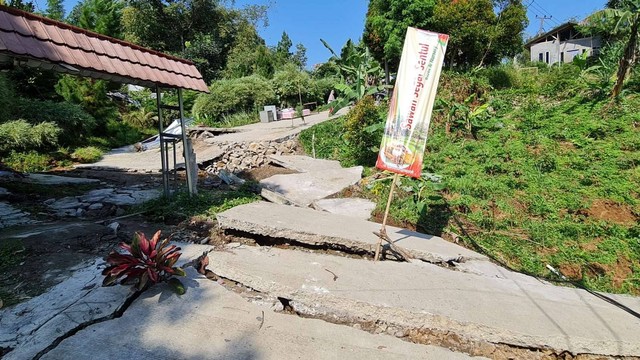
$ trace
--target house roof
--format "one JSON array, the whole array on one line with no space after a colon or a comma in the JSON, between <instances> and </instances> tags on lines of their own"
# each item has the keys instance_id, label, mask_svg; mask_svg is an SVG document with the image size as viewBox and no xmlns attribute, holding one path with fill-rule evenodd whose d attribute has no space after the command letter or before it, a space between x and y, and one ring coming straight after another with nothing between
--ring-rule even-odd
<instances>
[{"instance_id":1,"label":"house roof","mask_svg":"<svg viewBox=\"0 0 640 360\"><path fill-rule=\"evenodd\" d=\"M549 36L568 29L575 27L578 23L570 21L562 24L544 33L537 35L526 43L525 47L529 48L530 47L534 44L544 39Z\"/></svg>"},{"instance_id":2,"label":"house roof","mask_svg":"<svg viewBox=\"0 0 640 360\"><path fill-rule=\"evenodd\" d=\"M13 61L30 66L47 68L62 72L151 87L158 85L163 87L189 89L208 93L208 88L201 75L192 62L138 46L130 43L16 9L0 5L0 63Z\"/></svg>"}]
</instances>

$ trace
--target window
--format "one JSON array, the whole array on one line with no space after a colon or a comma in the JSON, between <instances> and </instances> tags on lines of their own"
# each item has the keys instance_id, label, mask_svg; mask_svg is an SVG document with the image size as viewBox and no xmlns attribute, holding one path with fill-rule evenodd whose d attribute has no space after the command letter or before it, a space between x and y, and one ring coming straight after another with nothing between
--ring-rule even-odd
<instances>
[{"instance_id":1,"label":"window","mask_svg":"<svg viewBox=\"0 0 640 360\"><path fill-rule=\"evenodd\" d=\"M549 60L550 56L549 52L546 52L546 63L549 64Z\"/></svg>"},{"instance_id":2,"label":"window","mask_svg":"<svg viewBox=\"0 0 640 360\"><path fill-rule=\"evenodd\" d=\"M540 62L544 61L543 57L543 53L539 53L539 60Z\"/></svg>"},{"instance_id":3,"label":"window","mask_svg":"<svg viewBox=\"0 0 640 360\"><path fill-rule=\"evenodd\" d=\"M564 52L561 52L560 55L560 62L563 63L565 62Z\"/></svg>"}]
</instances>

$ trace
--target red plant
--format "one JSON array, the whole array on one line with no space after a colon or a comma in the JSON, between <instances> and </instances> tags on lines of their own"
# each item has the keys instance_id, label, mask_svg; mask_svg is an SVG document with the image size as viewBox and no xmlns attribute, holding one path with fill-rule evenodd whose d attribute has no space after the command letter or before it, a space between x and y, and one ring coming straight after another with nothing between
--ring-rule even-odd
<instances>
[{"instance_id":1,"label":"red plant","mask_svg":"<svg viewBox=\"0 0 640 360\"><path fill-rule=\"evenodd\" d=\"M131 245L124 243L118 245L124 252L112 251L106 260L109 265L101 274L105 276L103 286L113 286L119 279L121 284L134 284L136 289L140 291L154 284L161 282L167 282L179 294L183 294L185 290L181 282L172 276L186 276L182 268L174 266L181 255L180 248L174 245L169 245L169 239L160 240L160 231L157 231L151 239L147 239L144 233L137 231Z\"/></svg>"}]
</instances>

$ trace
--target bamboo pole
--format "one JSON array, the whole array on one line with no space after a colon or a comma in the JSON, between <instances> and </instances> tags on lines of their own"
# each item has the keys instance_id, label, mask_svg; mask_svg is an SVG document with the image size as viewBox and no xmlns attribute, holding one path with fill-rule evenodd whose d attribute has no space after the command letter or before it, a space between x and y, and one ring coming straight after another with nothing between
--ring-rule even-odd
<instances>
[{"instance_id":1,"label":"bamboo pole","mask_svg":"<svg viewBox=\"0 0 640 360\"><path fill-rule=\"evenodd\" d=\"M397 180L398 180L399 174L395 172L391 186L389 195L383 219L382 227L381 227L379 239L376 249L374 259L377 262L379 259L383 238L387 236L386 233L386 225L389 212Z\"/></svg>"}]
</instances>

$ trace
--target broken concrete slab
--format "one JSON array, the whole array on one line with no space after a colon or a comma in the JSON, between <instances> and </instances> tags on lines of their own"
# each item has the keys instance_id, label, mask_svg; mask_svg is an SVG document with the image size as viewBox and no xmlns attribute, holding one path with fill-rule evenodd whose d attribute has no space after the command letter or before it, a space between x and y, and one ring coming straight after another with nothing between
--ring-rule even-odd
<instances>
[{"instance_id":1,"label":"broken concrete slab","mask_svg":"<svg viewBox=\"0 0 640 360\"><path fill-rule=\"evenodd\" d=\"M321 212L315 210L274 204L263 202L257 202L249 204L238 206L216 215L221 229L235 230L253 234L288 239L305 244L317 246L337 245L348 248L355 252L364 252L373 253L378 242L378 238L372 233L380 230L380 224L344 216ZM412 256L425 261L439 263L445 263L462 259L471 260L488 260L485 256L452 243L441 238L394 227L387 226L387 233L393 242L409 251Z\"/></svg>"},{"instance_id":2,"label":"broken concrete slab","mask_svg":"<svg viewBox=\"0 0 640 360\"><path fill-rule=\"evenodd\" d=\"M51 344L55 339L82 324L108 315L112 313L123 304L130 290L125 287L119 287L102 288L100 285L102 281L100 264L104 261L96 259L92 262L83 265L66 281L56 286L47 293L11 308L0 311L0 347L15 348L2 359L30 359Z\"/></svg>"},{"instance_id":3,"label":"broken concrete slab","mask_svg":"<svg viewBox=\"0 0 640 360\"><path fill-rule=\"evenodd\" d=\"M480 276L454 271L427 263L374 262L328 255L263 247L242 246L226 251L209 253L210 266L218 275L265 294L288 299L294 310L304 316L328 319L341 323L378 324L388 333L414 337L424 332L427 341L448 342L451 346L469 353L498 358L498 350L507 358L542 358L546 352L611 356L640 356L640 320L617 307L579 289L555 286L533 281L526 282ZM640 298L610 295L614 298L624 298L636 309L640 309Z\"/></svg>"},{"instance_id":4,"label":"broken concrete slab","mask_svg":"<svg viewBox=\"0 0 640 360\"><path fill-rule=\"evenodd\" d=\"M124 305L128 297L132 295L131 286L122 286L102 287L102 270L106 265L103 259L93 259L70 268L71 276L42 295L10 308L0 310L0 347L14 349L3 357L3 359L31 359L55 343L56 339L67 336L89 324L98 321L110 320L113 314ZM194 259L206 251L210 250L211 246L175 243L182 248L181 264Z\"/></svg>"},{"instance_id":5,"label":"broken concrete slab","mask_svg":"<svg viewBox=\"0 0 640 360\"><path fill-rule=\"evenodd\" d=\"M273 313L268 306L249 303L240 296L205 278L189 268L187 278L188 285L186 294L179 297L172 294L166 286L158 285L144 294L129 307L122 317L93 325L66 339L41 359L67 359L71 353L74 358L109 359L123 358L132 359L290 359L310 358L319 359L385 359L428 358L467 359L467 355L453 352L439 347L413 344L390 336L369 334L350 327L336 325L317 320L300 318L293 315ZM114 334L135 334L135 336L114 336Z\"/></svg>"},{"instance_id":6,"label":"broken concrete slab","mask_svg":"<svg viewBox=\"0 0 640 360\"><path fill-rule=\"evenodd\" d=\"M56 215L63 217L67 216L78 217L82 216L87 210L94 210L101 209L105 204L109 204L117 206L128 206L137 205L152 200L161 196L161 191L157 189L142 189L132 186L130 187L117 189L113 188L96 189L92 190L81 196L71 196L58 199L49 199L44 203L55 211Z\"/></svg>"},{"instance_id":7,"label":"broken concrete slab","mask_svg":"<svg viewBox=\"0 0 640 360\"><path fill-rule=\"evenodd\" d=\"M6 188L0 187L0 198L3 198L7 196L11 195L11 194Z\"/></svg>"},{"instance_id":8,"label":"broken concrete slab","mask_svg":"<svg viewBox=\"0 0 640 360\"><path fill-rule=\"evenodd\" d=\"M38 174L34 173L32 174L28 174L24 179L25 182L33 183L43 185L66 185L89 184L95 184L100 183L100 180L96 179L81 178L61 176L48 174Z\"/></svg>"},{"instance_id":9,"label":"broken concrete slab","mask_svg":"<svg viewBox=\"0 0 640 360\"><path fill-rule=\"evenodd\" d=\"M372 211L376 208L376 204L368 199L356 198L335 198L333 199L322 199L314 201L312 205L316 210L325 211L334 214L358 218L364 220L368 220L371 216Z\"/></svg>"},{"instance_id":10,"label":"broken concrete slab","mask_svg":"<svg viewBox=\"0 0 640 360\"><path fill-rule=\"evenodd\" d=\"M325 171L329 169L341 169L342 167L339 162L334 160L316 159L307 156L297 155L271 155L267 157L271 162L282 167L300 172Z\"/></svg>"},{"instance_id":11,"label":"broken concrete slab","mask_svg":"<svg viewBox=\"0 0 640 360\"><path fill-rule=\"evenodd\" d=\"M337 193L345 188L358 182L361 178L363 169L360 165L356 167L341 169L327 169L323 171L306 172L295 174L275 175L259 182L261 186L282 195L293 203L309 206L314 201Z\"/></svg>"},{"instance_id":12,"label":"broken concrete slab","mask_svg":"<svg viewBox=\"0 0 640 360\"><path fill-rule=\"evenodd\" d=\"M30 214L14 207L7 202L1 201L0 204L0 228L24 224L34 223L35 221L30 218Z\"/></svg>"}]
</instances>

